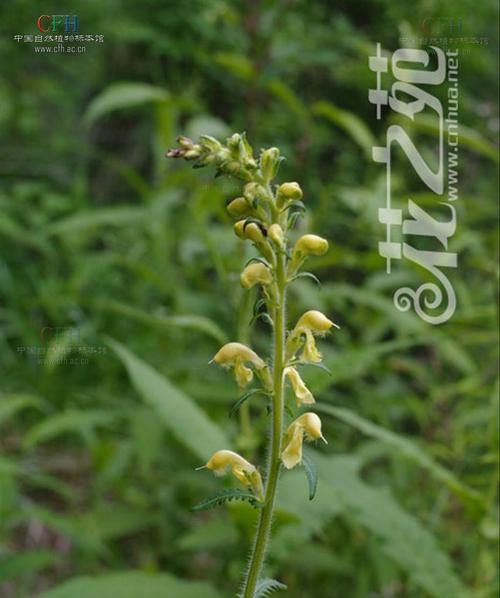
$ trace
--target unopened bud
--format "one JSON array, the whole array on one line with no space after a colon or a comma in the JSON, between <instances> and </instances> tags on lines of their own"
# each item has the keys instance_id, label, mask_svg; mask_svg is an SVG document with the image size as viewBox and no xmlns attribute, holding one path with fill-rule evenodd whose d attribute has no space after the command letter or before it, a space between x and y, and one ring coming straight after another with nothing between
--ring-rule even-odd
<instances>
[{"instance_id":1,"label":"unopened bud","mask_svg":"<svg viewBox=\"0 0 500 598\"><path fill-rule=\"evenodd\" d=\"M249 216L251 209L247 201L244 197L238 197L230 202L226 207L227 211L233 217Z\"/></svg>"},{"instance_id":2,"label":"unopened bud","mask_svg":"<svg viewBox=\"0 0 500 598\"><path fill-rule=\"evenodd\" d=\"M260 226L254 222L251 222L244 227L244 237L257 243L261 243L265 241L265 238Z\"/></svg>"},{"instance_id":3,"label":"unopened bud","mask_svg":"<svg viewBox=\"0 0 500 598\"><path fill-rule=\"evenodd\" d=\"M320 256L326 253L328 249L328 241L325 239L316 235L306 234L299 238L293 250L293 255L295 259L299 259L308 255Z\"/></svg>"},{"instance_id":4,"label":"unopened bud","mask_svg":"<svg viewBox=\"0 0 500 598\"><path fill-rule=\"evenodd\" d=\"M294 200L298 200L302 199L303 195L301 188L297 182L288 182L280 185L278 191L279 196L285 199Z\"/></svg>"},{"instance_id":5,"label":"unopened bud","mask_svg":"<svg viewBox=\"0 0 500 598\"><path fill-rule=\"evenodd\" d=\"M260 165L262 174L266 181L270 181L276 174L279 166L280 160L280 153L279 148L273 147L262 151L260 159Z\"/></svg>"},{"instance_id":6,"label":"unopened bud","mask_svg":"<svg viewBox=\"0 0 500 598\"><path fill-rule=\"evenodd\" d=\"M281 250L284 245L284 234L282 229L280 225L275 223L269 227L268 232L268 236Z\"/></svg>"}]
</instances>

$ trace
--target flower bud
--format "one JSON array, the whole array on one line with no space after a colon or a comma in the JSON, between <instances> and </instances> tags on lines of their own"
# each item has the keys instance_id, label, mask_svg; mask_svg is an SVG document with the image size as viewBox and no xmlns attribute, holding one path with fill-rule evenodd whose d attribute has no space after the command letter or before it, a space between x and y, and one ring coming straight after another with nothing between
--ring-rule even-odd
<instances>
[{"instance_id":1,"label":"flower bud","mask_svg":"<svg viewBox=\"0 0 500 598\"><path fill-rule=\"evenodd\" d=\"M201 145L207 148L211 152L218 152L222 148L222 144L215 138L211 136L207 135L201 135L199 138Z\"/></svg>"},{"instance_id":2,"label":"flower bud","mask_svg":"<svg viewBox=\"0 0 500 598\"><path fill-rule=\"evenodd\" d=\"M297 182L288 182L280 185L278 189L278 195L285 199L290 200L298 200L302 199L303 195L301 188Z\"/></svg>"},{"instance_id":3,"label":"flower bud","mask_svg":"<svg viewBox=\"0 0 500 598\"><path fill-rule=\"evenodd\" d=\"M256 497L259 501L263 501L263 487L260 474L254 465L249 462L237 453L227 449L223 449L216 452L209 460L205 466L219 476L224 475L229 468L240 483L247 487L251 486Z\"/></svg>"},{"instance_id":4,"label":"flower bud","mask_svg":"<svg viewBox=\"0 0 500 598\"><path fill-rule=\"evenodd\" d=\"M256 243L261 243L265 241L265 238L260 226L254 222L249 222L244 228L244 238L254 241Z\"/></svg>"},{"instance_id":5,"label":"flower bud","mask_svg":"<svg viewBox=\"0 0 500 598\"><path fill-rule=\"evenodd\" d=\"M244 239L245 237L244 226L245 228L245 220L240 220L235 223L233 228L235 233L239 238Z\"/></svg>"},{"instance_id":6,"label":"flower bud","mask_svg":"<svg viewBox=\"0 0 500 598\"><path fill-rule=\"evenodd\" d=\"M300 237L296 243L293 252L293 259L300 259L308 255L320 256L326 253L328 249L328 241L325 239L316 235L311 234L307 234Z\"/></svg>"},{"instance_id":7,"label":"flower bud","mask_svg":"<svg viewBox=\"0 0 500 598\"><path fill-rule=\"evenodd\" d=\"M251 213L251 209L247 201L244 197L239 197L232 200L226 207L227 211L232 217L236 217L247 216Z\"/></svg>"},{"instance_id":8,"label":"flower bud","mask_svg":"<svg viewBox=\"0 0 500 598\"><path fill-rule=\"evenodd\" d=\"M273 279L270 270L263 264L259 262L250 264L240 273L240 280L241 284L244 288L249 289L258 284L266 285L271 283Z\"/></svg>"},{"instance_id":9,"label":"flower bud","mask_svg":"<svg viewBox=\"0 0 500 598\"><path fill-rule=\"evenodd\" d=\"M260 165L261 171L263 176L266 181L270 181L276 174L279 166L280 160L280 152L278 148L274 147L262 151L260 159Z\"/></svg>"},{"instance_id":10,"label":"flower bud","mask_svg":"<svg viewBox=\"0 0 500 598\"><path fill-rule=\"evenodd\" d=\"M280 225L275 223L269 227L268 232L268 236L281 250L284 246L284 234L282 229Z\"/></svg>"}]
</instances>

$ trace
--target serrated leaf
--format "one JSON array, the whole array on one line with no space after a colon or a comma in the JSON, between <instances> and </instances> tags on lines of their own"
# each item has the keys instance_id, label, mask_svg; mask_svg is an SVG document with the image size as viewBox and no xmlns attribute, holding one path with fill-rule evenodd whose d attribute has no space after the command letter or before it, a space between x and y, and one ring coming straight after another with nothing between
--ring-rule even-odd
<instances>
[{"instance_id":1,"label":"serrated leaf","mask_svg":"<svg viewBox=\"0 0 500 598\"><path fill-rule=\"evenodd\" d=\"M307 454L303 453L302 458L302 465L305 471L308 483L309 491L309 500L313 500L316 493L318 480L316 467L313 461Z\"/></svg>"},{"instance_id":2,"label":"serrated leaf","mask_svg":"<svg viewBox=\"0 0 500 598\"><path fill-rule=\"evenodd\" d=\"M254 598L266 598L276 591L281 590L286 590L288 586L274 579L268 578L259 580L257 584L255 589Z\"/></svg>"},{"instance_id":3,"label":"serrated leaf","mask_svg":"<svg viewBox=\"0 0 500 598\"><path fill-rule=\"evenodd\" d=\"M130 571L126 572L114 573L94 577L83 576L72 579L49 591L39 594L38 598L129 598L164 598L168 596L179 598L221 598L221 594L206 583L181 580L168 573L156 574L150 574L139 571Z\"/></svg>"},{"instance_id":4,"label":"serrated leaf","mask_svg":"<svg viewBox=\"0 0 500 598\"><path fill-rule=\"evenodd\" d=\"M192 507L191 511L199 511L211 509L222 505L233 500L245 501L250 503L253 507L259 507L260 504L253 494L239 489L229 489L231 490L226 490L203 501Z\"/></svg>"},{"instance_id":5,"label":"serrated leaf","mask_svg":"<svg viewBox=\"0 0 500 598\"><path fill-rule=\"evenodd\" d=\"M209 456L222 447L231 445L223 431L187 396L166 378L119 343L112 339L107 339L109 344L124 364L134 387L146 403L150 405L157 413L166 427L177 440L204 462Z\"/></svg>"}]
</instances>

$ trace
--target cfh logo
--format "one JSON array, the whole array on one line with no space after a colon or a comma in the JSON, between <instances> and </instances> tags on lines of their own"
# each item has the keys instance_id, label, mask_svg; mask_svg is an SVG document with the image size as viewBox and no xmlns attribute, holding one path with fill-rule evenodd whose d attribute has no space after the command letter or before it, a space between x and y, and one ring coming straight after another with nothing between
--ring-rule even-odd
<instances>
[{"instance_id":1,"label":"cfh logo","mask_svg":"<svg viewBox=\"0 0 500 598\"><path fill-rule=\"evenodd\" d=\"M428 35L434 35L453 34L462 35L462 17L429 17L421 20L421 31Z\"/></svg>"},{"instance_id":2,"label":"cfh logo","mask_svg":"<svg viewBox=\"0 0 500 598\"><path fill-rule=\"evenodd\" d=\"M76 33L78 30L78 15L41 15L37 21L37 27L41 33L55 32Z\"/></svg>"}]
</instances>

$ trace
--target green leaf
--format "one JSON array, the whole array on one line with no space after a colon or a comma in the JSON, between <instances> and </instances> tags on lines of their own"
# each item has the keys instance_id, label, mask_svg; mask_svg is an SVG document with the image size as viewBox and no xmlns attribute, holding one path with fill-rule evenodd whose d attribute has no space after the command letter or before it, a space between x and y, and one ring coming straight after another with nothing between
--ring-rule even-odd
<instances>
[{"instance_id":1,"label":"green leaf","mask_svg":"<svg viewBox=\"0 0 500 598\"><path fill-rule=\"evenodd\" d=\"M50 566L60 559L60 554L46 550L35 550L33 551L28 551L18 554L10 555L0 560L0 584L6 580L16 577L21 576L35 572Z\"/></svg>"},{"instance_id":2,"label":"green leaf","mask_svg":"<svg viewBox=\"0 0 500 598\"><path fill-rule=\"evenodd\" d=\"M167 316L151 314L126 304L111 300L105 300L94 303L98 308L127 317L151 327L156 330L163 330L168 333L174 328L193 330L207 335L215 340L218 344L222 344L226 343L228 339L226 333L213 321L203 316L193 315L179 315Z\"/></svg>"},{"instance_id":3,"label":"green leaf","mask_svg":"<svg viewBox=\"0 0 500 598\"><path fill-rule=\"evenodd\" d=\"M244 402L252 396L258 394L266 395L266 392L262 389L251 389L242 395L234 404L231 408L229 415L229 417L233 417Z\"/></svg>"},{"instance_id":4,"label":"green leaf","mask_svg":"<svg viewBox=\"0 0 500 598\"><path fill-rule=\"evenodd\" d=\"M38 598L135 598L164 598L168 597L177 598L221 598L222 595L205 582L183 581L167 573L157 574L150 574L138 571L130 571L126 572L112 573L96 577L85 576L74 578L53 589L38 595Z\"/></svg>"},{"instance_id":5,"label":"green leaf","mask_svg":"<svg viewBox=\"0 0 500 598\"><path fill-rule=\"evenodd\" d=\"M148 211L144 208L123 206L96 209L92 211L82 212L60 219L48 226L47 233L55 235L71 235L101 226L135 226L146 218Z\"/></svg>"},{"instance_id":6,"label":"green leaf","mask_svg":"<svg viewBox=\"0 0 500 598\"><path fill-rule=\"evenodd\" d=\"M308 483L309 489L309 500L313 500L316 493L318 480L317 475L316 467L313 461L307 454L303 453L302 458L302 465L305 471Z\"/></svg>"},{"instance_id":7,"label":"green leaf","mask_svg":"<svg viewBox=\"0 0 500 598\"><path fill-rule=\"evenodd\" d=\"M425 469L437 479L445 484L461 498L480 506L485 506L481 495L461 482L450 472L436 462L421 448L406 438L373 423L365 419L348 409L336 407L320 402L316 404L317 410L330 415L357 429L363 433L382 442L391 448L396 450L398 454L414 462Z\"/></svg>"},{"instance_id":8,"label":"green leaf","mask_svg":"<svg viewBox=\"0 0 500 598\"><path fill-rule=\"evenodd\" d=\"M276 591L279 590L286 590L287 586L281 583L274 579L269 578L265 578L258 581L255 589L254 598L266 598Z\"/></svg>"},{"instance_id":9,"label":"green leaf","mask_svg":"<svg viewBox=\"0 0 500 598\"><path fill-rule=\"evenodd\" d=\"M371 157L372 148L376 143L376 139L364 122L355 114L339 108L330 102L326 101L320 101L313 104L312 109L313 114L326 118L343 130L364 150L367 156Z\"/></svg>"},{"instance_id":10,"label":"green leaf","mask_svg":"<svg viewBox=\"0 0 500 598\"><path fill-rule=\"evenodd\" d=\"M254 507L262 506L253 494L239 489L230 489L224 491L205 500L192 507L191 511L199 511L211 509L222 505L233 500L244 501L249 503Z\"/></svg>"},{"instance_id":11,"label":"green leaf","mask_svg":"<svg viewBox=\"0 0 500 598\"><path fill-rule=\"evenodd\" d=\"M144 83L134 82L118 82L110 85L93 99L90 103L84 115L84 123L88 126L104 115L117 110L134 107L153 102L159 102L166 101L169 97L168 92L161 88Z\"/></svg>"},{"instance_id":12,"label":"green leaf","mask_svg":"<svg viewBox=\"0 0 500 598\"><path fill-rule=\"evenodd\" d=\"M12 417L18 412L29 407L33 407L39 409L42 407L43 403L40 398L32 395L18 394L12 395L2 396L0 400L0 425Z\"/></svg>"},{"instance_id":13,"label":"green leaf","mask_svg":"<svg viewBox=\"0 0 500 598\"><path fill-rule=\"evenodd\" d=\"M85 411L73 409L65 411L45 419L31 428L26 435L23 441L24 448L31 448L36 445L53 439L65 434L72 433L79 434L86 443L92 443L96 427L110 424L116 418L113 414L100 410L89 410Z\"/></svg>"},{"instance_id":14,"label":"green leaf","mask_svg":"<svg viewBox=\"0 0 500 598\"><path fill-rule=\"evenodd\" d=\"M357 471L359 464L355 458L346 456L338 457L326 457L318 453L315 457L322 488L329 493L329 500L339 506L347 518L355 521L370 531L376 539L379 549L402 568L413 582L435 598L456 598L468 596L468 592L455 574L450 558L442 551L433 535L412 515L404 511L396 502L387 488L381 489L371 487L359 478Z\"/></svg>"},{"instance_id":15,"label":"green leaf","mask_svg":"<svg viewBox=\"0 0 500 598\"><path fill-rule=\"evenodd\" d=\"M126 368L132 383L145 402L151 406L162 420L165 426L178 441L200 459L206 461L207 457L219 449L230 446L229 440L218 426L208 418L206 414L188 397L167 379L115 340L107 339L108 343L122 361Z\"/></svg>"}]
</instances>

